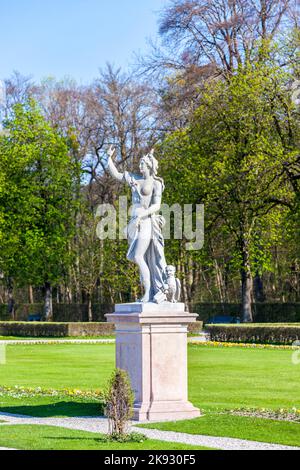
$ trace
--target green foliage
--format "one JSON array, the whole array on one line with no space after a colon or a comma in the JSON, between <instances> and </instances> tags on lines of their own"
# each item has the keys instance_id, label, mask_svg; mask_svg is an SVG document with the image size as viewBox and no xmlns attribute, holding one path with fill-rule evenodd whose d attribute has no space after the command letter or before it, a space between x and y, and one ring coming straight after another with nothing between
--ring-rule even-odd
<instances>
[{"instance_id":1,"label":"green foliage","mask_svg":"<svg viewBox=\"0 0 300 470\"><path fill-rule=\"evenodd\" d=\"M0 198L0 240L1 246L0 267L7 277L13 277L19 285L29 283L43 286L45 282L56 283L60 280L70 260L68 249L69 241L74 232L74 176L77 170L76 165L70 158L65 140L46 122L34 102L15 106L13 116L6 123L7 135L0 138L0 179L1 183Z\"/></svg>"},{"instance_id":2,"label":"green foliage","mask_svg":"<svg viewBox=\"0 0 300 470\"><path fill-rule=\"evenodd\" d=\"M108 442L106 435L102 434L50 426L28 425L10 425L1 427L0 443L0 447L16 448L20 450L77 450L112 451L119 451L166 450L185 450L189 451L207 449L197 446L192 446L185 444L159 441L150 439L142 442L131 441L127 442Z\"/></svg>"},{"instance_id":3,"label":"green foliage","mask_svg":"<svg viewBox=\"0 0 300 470\"><path fill-rule=\"evenodd\" d=\"M8 322L0 321L0 336L12 336L38 338L50 338L83 337L93 337L113 335L115 331L114 325L106 322L101 323L67 322L69 323L41 322Z\"/></svg>"},{"instance_id":4,"label":"green foliage","mask_svg":"<svg viewBox=\"0 0 300 470\"><path fill-rule=\"evenodd\" d=\"M208 266L214 262L214 252L222 250L228 258L227 268L234 271L254 274L272 270L271 246L282 242L282 235L289 216L296 206L297 197L292 171L296 171L299 151L299 114L287 88L293 77L283 69L277 66L271 52L264 61L255 61L239 68L229 81L211 81L207 83L201 97L201 103L188 127L177 131L167 137L160 147L163 175L166 181L166 198L169 205L176 201L182 203L205 204L205 245L202 254L191 256ZM179 259L183 245L175 241L172 246ZM291 233L295 234L295 223L290 225Z\"/></svg>"},{"instance_id":5,"label":"green foliage","mask_svg":"<svg viewBox=\"0 0 300 470\"><path fill-rule=\"evenodd\" d=\"M123 370L117 369L113 374L110 380L106 394L106 416L108 417L110 426L110 433L114 441L118 437L127 439L126 434L126 430L128 425L128 421L133 417L133 410L134 394L132 390L129 377L127 372Z\"/></svg>"},{"instance_id":6,"label":"green foliage","mask_svg":"<svg viewBox=\"0 0 300 470\"><path fill-rule=\"evenodd\" d=\"M210 334L212 341L222 342L237 343L279 344L291 345L295 342L300 340L300 326L287 326L283 325L279 326L267 325L263 326L251 325L207 325L206 327Z\"/></svg>"},{"instance_id":7,"label":"green foliage","mask_svg":"<svg viewBox=\"0 0 300 470\"><path fill-rule=\"evenodd\" d=\"M284 212L283 204L293 198L292 189L283 170L285 164L295 158L297 149L285 145L276 128L275 119L286 120L292 106L284 88L287 78L279 69L260 65L254 66L248 65L245 69L241 69L229 84L221 83L208 91L204 98L204 102L197 112L191 131L191 138L195 139L202 151L206 177L207 205L212 217L222 217L225 230L236 238L237 267L242 265L243 246L248 246L252 266L258 262L264 269L269 265L265 254L276 238L276 229L282 221Z\"/></svg>"},{"instance_id":8,"label":"green foliage","mask_svg":"<svg viewBox=\"0 0 300 470\"><path fill-rule=\"evenodd\" d=\"M133 433L125 434L117 434L119 433L107 435L107 441L110 442L117 442L121 443L132 442L141 443L148 439L147 438L144 434L136 432L131 432Z\"/></svg>"}]
</instances>

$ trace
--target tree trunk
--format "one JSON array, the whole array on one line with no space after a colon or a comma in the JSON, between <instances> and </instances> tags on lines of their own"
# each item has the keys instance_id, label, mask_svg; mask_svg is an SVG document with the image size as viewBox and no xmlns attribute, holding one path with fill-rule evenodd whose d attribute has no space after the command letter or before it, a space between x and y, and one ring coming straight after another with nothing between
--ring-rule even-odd
<instances>
[{"instance_id":1,"label":"tree trunk","mask_svg":"<svg viewBox=\"0 0 300 470\"><path fill-rule=\"evenodd\" d=\"M185 273L185 269L183 264L181 264L181 275L182 273L181 279L182 293L183 301L185 304L187 311L189 311L189 302L187 288L187 282Z\"/></svg>"},{"instance_id":2,"label":"tree trunk","mask_svg":"<svg viewBox=\"0 0 300 470\"><path fill-rule=\"evenodd\" d=\"M192 312L193 307L192 304L192 296L193 276L193 265L192 261L189 257L184 263L184 270L185 274L184 278L185 282L185 287L187 302L188 312Z\"/></svg>"},{"instance_id":3,"label":"tree trunk","mask_svg":"<svg viewBox=\"0 0 300 470\"><path fill-rule=\"evenodd\" d=\"M224 300L224 282L223 278L222 273L217 260L215 258L214 263L214 265L216 277L216 285L219 295L219 299L222 306L223 313L225 313L224 306L225 301Z\"/></svg>"},{"instance_id":4,"label":"tree trunk","mask_svg":"<svg viewBox=\"0 0 300 470\"><path fill-rule=\"evenodd\" d=\"M259 273L257 272L254 278L254 297L256 302L264 302L265 300L264 287L262 279Z\"/></svg>"},{"instance_id":5,"label":"tree trunk","mask_svg":"<svg viewBox=\"0 0 300 470\"><path fill-rule=\"evenodd\" d=\"M50 283L46 281L45 286L45 295L44 312L44 316L46 321L53 321L53 312L52 293L52 288Z\"/></svg>"},{"instance_id":6,"label":"tree trunk","mask_svg":"<svg viewBox=\"0 0 300 470\"><path fill-rule=\"evenodd\" d=\"M34 304L33 288L32 285L29 285L28 288L28 292L29 304Z\"/></svg>"},{"instance_id":7,"label":"tree trunk","mask_svg":"<svg viewBox=\"0 0 300 470\"><path fill-rule=\"evenodd\" d=\"M13 279L9 277L7 285L8 301L8 313L12 319L13 320L15 320L15 302L13 290Z\"/></svg>"},{"instance_id":8,"label":"tree trunk","mask_svg":"<svg viewBox=\"0 0 300 470\"><path fill-rule=\"evenodd\" d=\"M72 292L69 286L66 286L65 290L65 294L67 299L67 303L70 304L73 302Z\"/></svg>"},{"instance_id":9,"label":"tree trunk","mask_svg":"<svg viewBox=\"0 0 300 470\"><path fill-rule=\"evenodd\" d=\"M252 297L253 285L251 273L242 269L241 273L242 283L242 321L245 323L249 323L253 322L252 303Z\"/></svg>"},{"instance_id":10,"label":"tree trunk","mask_svg":"<svg viewBox=\"0 0 300 470\"><path fill-rule=\"evenodd\" d=\"M252 302L253 296L253 283L250 266L250 260L248 243L246 239L243 239L241 244L242 258L241 276L242 290L242 322L247 323L253 322Z\"/></svg>"},{"instance_id":11,"label":"tree trunk","mask_svg":"<svg viewBox=\"0 0 300 470\"><path fill-rule=\"evenodd\" d=\"M92 304L92 298L91 294L87 294L88 304L88 321L91 322L93 321Z\"/></svg>"}]
</instances>

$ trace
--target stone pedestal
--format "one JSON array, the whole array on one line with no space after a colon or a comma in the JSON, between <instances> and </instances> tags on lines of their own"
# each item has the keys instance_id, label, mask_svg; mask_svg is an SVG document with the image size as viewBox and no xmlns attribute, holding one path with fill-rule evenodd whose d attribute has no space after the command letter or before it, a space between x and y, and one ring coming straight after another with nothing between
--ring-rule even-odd
<instances>
[{"instance_id":1,"label":"stone pedestal","mask_svg":"<svg viewBox=\"0 0 300 470\"><path fill-rule=\"evenodd\" d=\"M115 313L106 315L108 321L116 324L116 367L128 371L131 381L132 387L135 393L134 414L134 419L138 421L157 421L191 419L200 416L200 411L194 407L188 400L187 389L187 327L189 323L196 321L197 315L186 313L183 303L174 304L164 303L159 305L152 303L145 304L136 303L116 305Z\"/></svg>"}]
</instances>

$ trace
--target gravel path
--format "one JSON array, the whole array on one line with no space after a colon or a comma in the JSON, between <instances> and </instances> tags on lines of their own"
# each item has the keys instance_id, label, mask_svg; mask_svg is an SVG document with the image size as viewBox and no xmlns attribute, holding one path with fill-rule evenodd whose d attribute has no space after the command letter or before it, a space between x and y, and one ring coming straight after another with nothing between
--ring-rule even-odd
<instances>
[{"instance_id":1,"label":"gravel path","mask_svg":"<svg viewBox=\"0 0 300 470\"><path fill-rule=\"evenodd\" d=\"M200 333L199 336L190 337L188 338L188 342L198 342L196 343L203 342L201 343L209 342L211 338L209 333L202 332L204 333Z\"/></svg>"},{"instance_id":2,"label":"gravel path","mask_svg":"<svg viewBox=\"0 0 300 470\"><path fill-rule=\"evenodd\" d=\"M162 441L183 443L191 445L211 448L225 450L300 450L300 447L295 447L272 444L222 437L215 437L199 435L193 435L189 434L149 429L143 429L135 427L133 422L130 430L145 434L148 438L155 439ZM15 424L47 425L98 433L106 433L108 430L108 423L107 419L103 418L82 417L78 418L34 418L26 416L6 414L7 413L0 413L0 417L5 419L5 423L0 424L0 427Z\"/></svg>"}]
</instances>

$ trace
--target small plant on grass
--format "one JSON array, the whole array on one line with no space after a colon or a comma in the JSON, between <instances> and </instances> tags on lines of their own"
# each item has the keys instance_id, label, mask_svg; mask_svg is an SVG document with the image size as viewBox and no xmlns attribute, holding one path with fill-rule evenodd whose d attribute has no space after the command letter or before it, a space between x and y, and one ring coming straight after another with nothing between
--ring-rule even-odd
<instances>
[{"instance_id":1,"label":"small plant on grass","mask_svg":"<svg viewBox=\"0 0 300 470\"><path fill-rule=\"evenodd\" d=\"M109 439L120 442L142 442L147 438L143 435L138 433L128 433L129 421L133 416L133 411L134 395L128 374L124 370L116 369L109 382L106 394L106 415L109 421Z\"/></svg>"}]
</instances>

